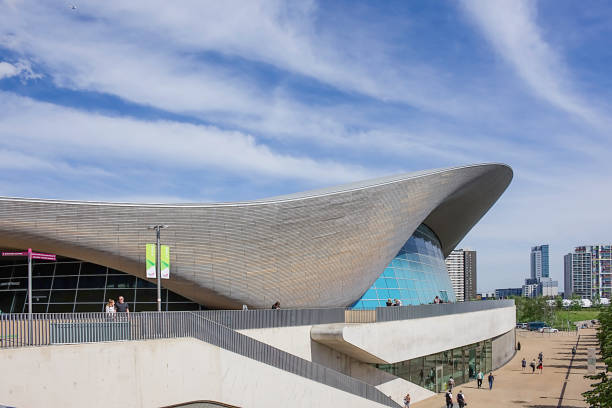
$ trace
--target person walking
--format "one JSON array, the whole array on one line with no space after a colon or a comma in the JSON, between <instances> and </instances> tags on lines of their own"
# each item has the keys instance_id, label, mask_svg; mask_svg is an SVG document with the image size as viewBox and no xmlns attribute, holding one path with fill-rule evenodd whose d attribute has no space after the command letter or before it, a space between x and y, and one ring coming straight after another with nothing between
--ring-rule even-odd
<instances>
[{"instance_id":1,"label":"person walking","mask_svg":"<svg viewBox=\"0 0 612 408\"><path fill-rule=\"evenodd\" d=\"M462 391L461 389L457 395L457 402L459 406L459 408L463 408L467 405L466 403L464 393L463 395Z\"/></svg>"},{"instance_id":2,"label":"person walking","mask_svg":"<svg viewBox=\"0 0 612 408\"><path fill-rule=\"evenodd\" d=\"M483 372L480 369L477 375L477 386L479 390L481 388L484 376Z\"/></svg>"},{"instance_id":3,"label":"person walking","mask_svg":"<svg viewBox=\"0 0 612 408\"><path fill-rule=\"evenodd\" d=\"M275 310L279 310L281 308L280 305L280 301L276 301L272 306L271 309Z\"/></svg>"},{"instance_id":4,"label":"person walking","mask_svg":"<svg viewBox=\"0 0 612 408\"><path fill-rule=\"evenodd\" d=\"M455 385L455 381L452 376L451 376L448 381L448 387L451 392Z\"/></svg>"},{"instance_id":5,"label":"person walking","mask_svg":"<svg viewBox=\"0 0 612 408\"><path fill-rule=\"evenodd\" d=\"M542 361L540 361L537 367L538 369L539 371L540 369L540 374L542 373L543 369L543 365Z\"/></svg>"},{"instance_id":6,"label":"person walking","mask_svg":"<svg viewBox=\"0 0 612 408\"><path fill-rule=\"evenodd\" d=\"M576 348L574 345L572 348L572 356L574 357L576 354Z\"/></svg>"},{"instance_id":7,"label":"person walking","mask_svg":"<svg viewBox=\"0 0 612 408\"><path fill-rule=\"evenodd\" d=\"M527 359L523 358L521 363L522 369L522 371L525 371L526 365L526 360Z\"/></svg>"},{"instance_id":8,"label":"person walking","mask_svg":"<svg viewBox=\"0 0 612 408\"><path fill-rule=\"evenodd\" d=\"M543 362L543 354L541 351L538 356L538 360L541 362Z\"/></svg>"},{"instance_id":9,"label":"person walking","mask_svg":"<svg viewBox=\"0 0 612 408\"><path fill-rule=\"evenodd\" d=\"M521 345L520 340L517 345L517 350L520 351L521 349Z\"/></svg>"},{"instance_id":10,"label":"person walking","mask_svg":"<svg viewBox=\"0 0 612 408\"><path fill-rule=\"evenodd\" d=\"M490 374L488 376L489 389L492 390L494 379L494 377L491 371Z\"/></svg>"},{"instance_id":11,"label":"person walking","mask_svg":"<svg viewBox=\"0 0 612 408\"><path fill-rule=\"evenodd\" d=\"M408 392L404 398L404 407L406 408L410 408L410 395Z\"/></svg>"},{"instance_id":12,"label":"person walking","mask_svg":"<svg viewBox=\"0 0 612 408\"><path fill-rule=\"evenodd\" d=\"M536 367L536 363L534 358L530 364L530 366L532 370L532 375L534 372Z\"/></svg>"},{"instance_id":13,"label":"person walking","mask_svg":"<svg viewBox=\"0 0 612 408\"><path fill-rule=\"evenodd\" d=\"M453 397L451 392L450 390L446 392L445 397L446 404L446 408L453 408Z\"/></svg>"}]
</instances>

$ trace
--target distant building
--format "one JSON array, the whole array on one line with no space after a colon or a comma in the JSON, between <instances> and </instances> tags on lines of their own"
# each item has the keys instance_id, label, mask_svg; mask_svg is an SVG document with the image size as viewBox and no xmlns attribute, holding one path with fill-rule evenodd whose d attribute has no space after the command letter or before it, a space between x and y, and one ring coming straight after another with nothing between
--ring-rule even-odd
<instances>
[{"instance_id":1,"label":"distant building","mask_svg":"<svg viewBox=\"0 0 612 408\"><path fill-rule=\"evenodd\" d=\"M522 288L505 288L503 289L496 289L495 291L495 295L498 299L511 297L512 296L522 296Z\"/></svg>"},{"instance_id":2,"label":"distant building","mask_svg":"<svg viewBox=\"0 0 612 408\"><path fill-rule=\"evenodd\" d=\"M445 260L448 272L455 294L457 301L464 301L476 298L476 286L477 282L476 271L476 251L458 249L451 252Z\"/></svg>"},{"instance_id":3,"label":"distant building","mask_svg":"<svg viewBox=\"0 0 612 408\"><path fill-rule=\"evenodd\" d=\"M539 280L538 293L539 296L552 297L556 297L558 294L558 281L554 281L549 277L544 277Z\"/></svg>"},{"instance_id":4,"label":"distant building","mask_svg":"<svg viewBox=\"0 0 612 408\"><path fill-rule=\"evenodd\" d=\"M565 297L568 298L575 294L584 299L594 300L598 296L601 298L608 298L612 297L612 245L594 245L592 246L583 246L575 247L574 252L565 255L564 260Z\"/></svg>"},{"instance_id":5,"label":"distant building","mask_svg":"<svg viewBox=\"0 0 612 408\"><path fill-rule=\"evenodd\" d=\"M534 278L529 278L525 280L525 284L522 287L522 296L527 297L534 297L538 296L538 280Z\"/></svg>"},{"instance_id":6,"label":"distant building","mask_svg":"<svg viewBox=\"0 0 612 408\"><path fill-rule=\"evenodd\" d=\"M542 245L540 246L535 246L531 248L531 279L538 279L545 278L549 277L549 245Z\"/></svg>"},{"instance_id":7,"label":"distant building","mask_svg":"<svg viewBox=\"0 0 612 408\"><path fill-rule=\"evenodd\" d=\"M539 296L552 297L556 297L558 294L558 281L554 281L549 277L544 278L529 278L525 280L525 283L522 287L522 296L527 297L535 297Z\"/></svg>"},{"instance_id":8,"label":"distant building","mask_svg":"<svg viewBox=\"0 0 612 408\"><path fill-rule=\"evenodd\" d=\"M522 296L529 297L535 297L539 296L554 297L558 295L558 281L554 281L550 278L549 265L549 245L545 244L546 245L535 246L531 248L530 261L531 270L530 271L530 278L526 279L525 283L522 287Z\"/></svg>"}]
</instances>

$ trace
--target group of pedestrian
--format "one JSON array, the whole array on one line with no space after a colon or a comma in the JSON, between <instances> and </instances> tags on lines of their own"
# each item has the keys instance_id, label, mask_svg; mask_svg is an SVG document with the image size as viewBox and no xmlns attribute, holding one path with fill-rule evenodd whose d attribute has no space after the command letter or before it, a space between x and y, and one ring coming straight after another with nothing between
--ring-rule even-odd
<instances>
[{"instance_id":1,"label":"group of pedestrian","mask_svg":"<svg viewBox=\"0 0 612 408\"><path fill-rule=\"evenodd\" d=\"M391 300L391 298L388 298L386 302L386 306L388 307L395 306L402 306L402 304L401 300L397 299Z\"/></svg>"},{"instance_id":2,"label":"group of pedestrian","mask_svg":"<svg viewBox=\"0 0 612 408\"><path fill-rule=\"evenodd\" d=\"M477 375L476 377L477 381L477 387L479 390L482 386L482 384L484 377L484 373L480 370ZM494 378L492 371L488 374L488 378L489 390L491 390L493 386Z\"/></svg>"},{"instance_id":3,"label":"group of pedestrian","mask_svg":"<svg viewBox=\"0 0 612 408\"><path fill-rule=\"evenodd\" d=\"M108 303L106 304L105 309L106 314L110 317L114 317L116 313L124 313L129 314L129 305L125 301L123 296L118 296L118 302L115 302L114 299L108 299Z\"/></svg>"},{"instance_id":4,"label":"group of pedestrian","mask_svg":"<svg viewBox=\"0 0 612 408\"><path fill-rule=\"evenodd\" d=\"M537 364L535 358L531 361L529 365L532 370L532 374L534 373L536 369L538 369L540 374L543 372L543 354L541 351L538 355L538 360ZM521 364L522 370L525 371L527 365L526 360L523 356L523 358Z\"/></svg>"},{"instance_id":5,"label":"group of pedestrian","mask_svg":"<svg viewBox=\"0 0 612 408\"><path fill-rule=\"evenodd\" d=\"M450 389L445 393L446 408L453 408L454 404L453 398L452 389ZM467 404L465 397L462 391L463 390L460 390L456 397L456 399L457 403L460 408L464 408Z\"/></svg>"}]
</instances>

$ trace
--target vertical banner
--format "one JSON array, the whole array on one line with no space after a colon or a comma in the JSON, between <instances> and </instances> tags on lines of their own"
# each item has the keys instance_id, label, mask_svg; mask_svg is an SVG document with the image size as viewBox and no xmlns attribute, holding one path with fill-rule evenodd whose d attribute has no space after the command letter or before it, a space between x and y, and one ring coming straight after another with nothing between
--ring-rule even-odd
<instances>
[{"instance_id":1,"label":"vertical banner","mask_svg":"<svg viewBox=\"0 0 612 408\"><path fill-rule=\"evenodd\" d=\"M161 245L161 278L164 279L169 279L170 277L170 261L169 246L165 245Z\"/></svg>"},{"instance_id":2,"label":"vertical banner","mask_svg":"<svg viewBox=\"0 0 612 408\"><path fill-rule=\"evenodd\" d=\"M156 278L156 244L146 244L146 278Z\"/></svg>"}]
</instances>

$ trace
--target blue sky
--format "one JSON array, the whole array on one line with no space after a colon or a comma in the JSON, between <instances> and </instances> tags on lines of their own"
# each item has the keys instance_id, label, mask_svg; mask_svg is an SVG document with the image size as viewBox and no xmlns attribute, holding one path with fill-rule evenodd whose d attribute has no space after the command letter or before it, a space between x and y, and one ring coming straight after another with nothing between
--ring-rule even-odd
<instances>
[{"instance_id":1,"label":"blue sky","mask_svg":"<svg viewBox=\"0 0 612 408\"><path fill-rule=\"evenodd\" d=\"M529 272L529 247L545 243L551 244L551 275L562 282L562 256L577 245L611 241L611 118L612 8L606 1L509 1L469 0L453 2L405 1L335 1L331 2L223 1L43 1L0 0L0 195L8 196L143 202L187 202L248 200L403 172L484 162L503 162L515 169L514 181L498 203L466 237L460 246L478 250L479 290L519 286Z\"/></svg>"}]
</instances>

